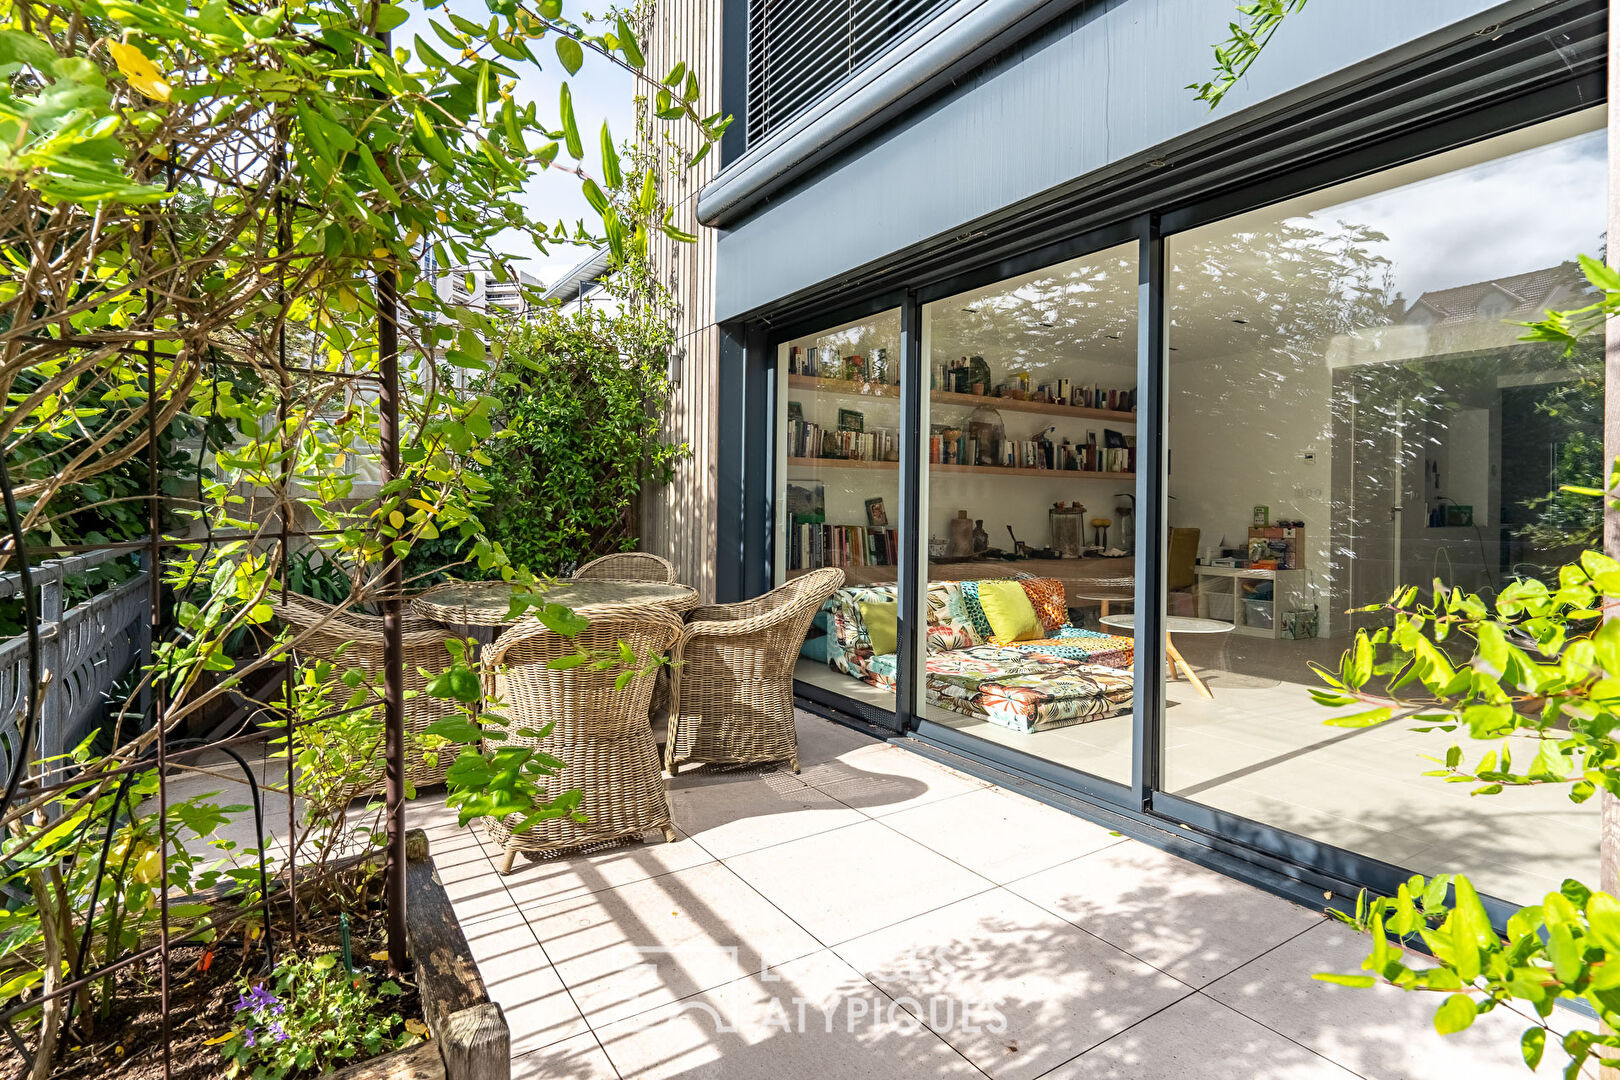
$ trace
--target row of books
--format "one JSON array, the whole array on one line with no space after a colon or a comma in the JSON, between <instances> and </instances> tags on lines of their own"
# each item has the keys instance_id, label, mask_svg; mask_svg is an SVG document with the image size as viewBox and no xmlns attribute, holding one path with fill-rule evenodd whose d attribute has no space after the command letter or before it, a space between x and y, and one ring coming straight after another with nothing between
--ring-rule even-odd
<instances>
[{"instance_id":1,"label":"row of books","mask_svg":"<svg viewBox=\"0 0 1620 1080\"><path fill-rule=\"evenodd\" d=\"M813 422L790 419L787 423L787 443L789 456L811 458L815 457L848 460L899 461L899 432L887 428L867 432L848 430L828 430Z\"/></svg>"},{"instance_id":2,"label":"row of books","mask_svg":"<svg viewBox=\"0 0 1620 1080\"><path fill-rule=\"evenodd\" d=\"M1027 468L1106 473L1135 472L1135 447L1104 447L1093 444L1054 443L1045 439L1032 440L1001 440L988 456L1002 467ZM953 440L937 435L930 438L930 463L980 465L985 464L979 441L964 434Z\"/></svg>"},{"instance_id":3,"label":"row of books","mask_svg":"<svg viewBox=\"0 0 1620 1080\"><path fill-rule=\"evenodd\" d=\"M1037 396L1044 395L1048 400L1077 407L1126 412L1136 411L1137 389L1106 388L1099 385L1075 386L1070 379L1060 378L1052 382L1040 384L1037 388Z\"/></svg>"},{"instance_id":4,"label":"row of books","mask_svg":"<svg viewBox=\"0 0 1620 1080\"><path fill-rule=\"evenodd\" d=\"M898 564L898 531L892 528L877 528L855 525L836 525L796 520L791 530L787 560L788 569L795 570L825 567L875 566L894 565Z\"/></svg>"}]
</instances>

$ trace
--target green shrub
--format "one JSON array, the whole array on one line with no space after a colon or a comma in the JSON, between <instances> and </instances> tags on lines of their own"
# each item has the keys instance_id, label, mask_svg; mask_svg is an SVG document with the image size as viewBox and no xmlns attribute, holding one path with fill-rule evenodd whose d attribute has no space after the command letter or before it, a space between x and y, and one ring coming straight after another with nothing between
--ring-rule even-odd
<instances>
[{"instance_id":1,"label":"green shrub","mask_svg":"<svg viewBox=\"0 0 1620 1080\"><path fill-rule=\"evenodd\" d=\"M502 545L512 562L552 574L611 551L633 550L638 539L637 505L644 483L668 483L686 446L668 441L661 431L661 412L668 395L666 356L672 339L668 325L654 306L644 305L620 313L551 311L511 326L495 351L501 357L483 389L501 401L493 422L499 437L485 447L494 464L483 471L494 489L483 521L488 537Z\"/></svg>"}]
</instances>

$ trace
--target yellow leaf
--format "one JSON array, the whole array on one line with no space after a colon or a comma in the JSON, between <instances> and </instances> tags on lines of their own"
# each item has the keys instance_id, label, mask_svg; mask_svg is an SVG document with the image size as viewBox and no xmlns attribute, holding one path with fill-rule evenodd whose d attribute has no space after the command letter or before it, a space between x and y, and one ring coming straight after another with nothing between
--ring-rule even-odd
<instances>
[{"instance_id":1,"label":"yellow leaf","mask_svg":"<svg viewBox=\"0 0 1620 1080\"><path fill-rule=\"evenodd\" d=\"M222 1044L236 1037L241 1032L234 1030L213 1039L205 1040L204 1045L209 1046L214 1046Z\"/></svg>"},{"instance_id":2,"label":"yellow leaf","mask_svg":"<svg viewBox=\"0 0 1620 1080\"><path fill-rule=\"evenodd\" d=\"M389 953L385 950L380 950L369 955L369 959L376 962L385 963L389 960Z\"/></svg>"},{"instance_id":3,"label":"yellow leaf","mask_svg":"<svg viewBox=\"0 0 1620 1080\"><path fill-rule=\"evenodd\" d=\"M400 511L396 510L389 514L389 520L395 529L403 528L406 520L403 514Z\"/></svg>"},{"instance_id":4,"label":"yellow leaf","mask_svg":"<svg viewBox=\"0 0 1620 1080\"><path fill-rule=\"evenodd\" d=\"M430 1036L430 1029L424 1022L414 1019L408 1019L403 1022L406 1029L410 1033L424 1037Z\"/></svg>"},{"instance_id":5,"label":"yellow leaf","mask_svg":"<svg viewBox=\"0 0 1620 1080\"><path fill-rule=\"evenodd\" d=\"M123 42L115 42L107 46L117 66L132 86L150 98L166 102L170 100L172 89L161 73L139 48Z\"/></svg>"}]
</instances>

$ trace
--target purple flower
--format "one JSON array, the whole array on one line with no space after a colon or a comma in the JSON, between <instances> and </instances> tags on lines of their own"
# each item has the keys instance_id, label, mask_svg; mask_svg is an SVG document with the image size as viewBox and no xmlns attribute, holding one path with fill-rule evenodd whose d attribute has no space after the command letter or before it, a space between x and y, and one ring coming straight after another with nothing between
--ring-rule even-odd
<instances>
[{"instance_id":1,"label":"purple flower","mask_svg":"<svg viewBox=\"0 0 1620 1080\"><path fill-rule=\"evenodd\" d=\"M246 994L239 994L239 1002L235 1009L237 1013L247 1010L265 1010L271 1015L282 1015L285 1007L272 992L261 984L253 986Z\"/></svg>"},{"instance_id":2,"label":"purple flower","mask_svg":"<svg viewBox=\"0 0 1620 1080\"><path fill-rule=\"evenodd\" d=\"M281 1025L277 1022L272 1022L269 1026L269 1032L275 1039L278 1042L286 1041L288 1037Z\"/></svg>"},{"instance_id":3,"label":"purple flower","mask_svg":"<svg viewBox=\"0 0 1620 1080\"><path fill-rule=\"evenodd\" d=\"M255 1047L257 1043L254 1030L251 1027L244 1030L244 1042L246 1047Z\"/></svg>"}]
</instances>

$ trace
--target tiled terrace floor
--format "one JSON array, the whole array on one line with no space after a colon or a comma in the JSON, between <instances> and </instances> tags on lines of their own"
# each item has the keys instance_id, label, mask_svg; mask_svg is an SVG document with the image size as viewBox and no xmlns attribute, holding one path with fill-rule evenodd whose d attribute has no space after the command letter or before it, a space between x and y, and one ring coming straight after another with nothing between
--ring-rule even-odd
<instances>
[{"instance_id":1,"label":"tiled terrace floor","mask_svg":"<svg viewBox=\"0 0 1620 1080\"><path fill-rule=\"evenodd\" d=\"M1322 916L842 727L800 714L802 773L682 774L671 783L679 838L535 864L520 859L511 877L497 875L495 848L425 798L412 806L412 824L429 826L433 853L493 997L502 1004L513 1033L513 1078L735 1078L739 1080L880 1080L931 1077L1301 1080L1305 1078L1524 1078L1517 1018L1498 1010L1461 1035L1440 1039L1429 1024L1433 997L1340 988L1311 980L1314 970L1355 971L1364 952L1362 940Z\"/></svg>"}]
</instances>

